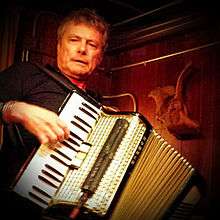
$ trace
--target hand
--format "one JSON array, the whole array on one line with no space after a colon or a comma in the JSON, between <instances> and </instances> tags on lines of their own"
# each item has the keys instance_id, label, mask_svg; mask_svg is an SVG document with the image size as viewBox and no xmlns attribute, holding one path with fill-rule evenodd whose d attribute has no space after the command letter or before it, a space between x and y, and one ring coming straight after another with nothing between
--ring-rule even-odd
<instances>
[{"instance_id":1,"label":"hand","mask_svg":"<svg viewBox=\"0 0 220 220\"><path fill-rule=\"evenodd\" d=\"M57 114L44 108L34 105L23 102L13 101L6 103L6 108L3 108L3 120L7 123L19 123L23 125L28 131L35 135L38 140L39 140L41 144L52 143L66 139L69 137L69 130L66 124L59 118Z\"/></svg>"}]
</instances>

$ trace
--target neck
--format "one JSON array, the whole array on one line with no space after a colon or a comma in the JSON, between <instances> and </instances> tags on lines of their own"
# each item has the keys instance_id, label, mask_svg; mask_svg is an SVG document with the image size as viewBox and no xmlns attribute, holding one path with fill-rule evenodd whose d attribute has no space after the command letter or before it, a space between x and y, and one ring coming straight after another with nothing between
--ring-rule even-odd
<instances>
[{"instance_id":1,"label":"neck","mask_svg":"<svg viewBox=\"0 0 220 220\"><path fill-rule=\"evenodd\" d=\"M74 78L72 78L68 77L71 82L81 89L85 90L86 88L86 81L81 81Z\"/></svg>"},{"instance_id":2,"label":"neck","mask_svg":"<svg viewBox=\"0 0 220 220\"><path fill-rule=\"evenodd\" d=\"M85 90L86 88L86 81L82 80L77 80L79 79L72 78L64 74L72 83L81 89Z\"/></svg>"},{"instance_id":3,"label":"neck","mask_svg":"<svg viewBox=\"0 0 220 220\"><path fill-rule=\"evenodd\" d=\"M60 71L58 67L57 66L57 70L66 77L75 85L81 89L84 90L86 89L86 81L84 80L80 80L73 78L72 78L65 74L61 71Z\"/></svg>"}]
</instances>

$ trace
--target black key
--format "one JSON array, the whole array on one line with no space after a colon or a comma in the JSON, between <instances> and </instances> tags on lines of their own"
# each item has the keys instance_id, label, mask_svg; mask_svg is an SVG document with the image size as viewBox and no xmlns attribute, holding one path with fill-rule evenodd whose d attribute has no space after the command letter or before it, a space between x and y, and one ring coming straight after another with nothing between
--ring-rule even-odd
<instances>
[{"instance_id":1,"label":"black key","mask_svg":"<svg viewBox=\"0 0 220 220\"><path fill-rule=\"evenodd\" d=\"M39 179L52 187L57 188L57 186L50 181L44 177L40 175L38 175L38 177Z\"/></svg>"},{"instance_id":2,"label":"black key","mask_svg":"<svg viewBox=\"0 0 220 220\"><path fill-rule=\"evenodd\" d=\"M36 186L32 186L33 191L36 191L41 194L49 198L51 198L53 197L46 192Z\"/></svg>"},{"instance_id":3,"label":"black key","mask_svg":"<svg viewBox=\"0 0 220 220\"><path fill-rule=\"evenodd\" d=\"M71 158L69 157L58 149L53 150L68 160L71 161Z\"/></svg>"},{"instance_id":4,"label":"black key","mask_svg":"<svg viewBox=\"0 0 220 220\"><path fill-rule=\"evenodd\" d=\"M51 153L50 157L63 164L63 165L68 167L69 165L56 156L52 154Z\"/></svg>"},{"instance_id":5,"label":"black key","mask_svg":"<svg viewBox=\"0 0 220 220\"><path fill-rule=\"evenodd\" d=\"M61 143L70 149L77 152L80 151L76 148L75 148L68 143L69 142L64 141ZM79 149L79 146L78 147Z\"/></svg>"},{"instance_id":6,"label":"black key","mask_svg":"<svg viewBox=\"0 0 220 220\"><path fill-rule=\"evenodd\" d=\"M46 164L45 167L57 174L63 177L65 176L60 172L48 164Z\"/></svg>"},{"instance_id":7,"label":"black key","mask_svg":"<svg viewBox=\"0 0 220 220\"><path fill-rule=\"evenodd\" d=\"M85 125L90 128L92 128L92 126L90 125L85 121L78 116L74 116L75 120L76 119Z\"/></svg>"},{"instance_id":8,"label":"black key","mask_svg":"<svg viewBox=\"0 0 220 220\"><path fill-rule=\"evenodd\" d=\"M80 107L79 109L86 114L92 118L96 120L96 119L91 113L84 109L85 108Z\"/></svg>"},{"instance_id":9,"label":"black key","mask_svg":"<svg viewBox=\"0 0 220 220\"><path fill-rule=\"evenodd\" d=\"M41 172L52 179L60 183L61 181L53 175L47 171L46 170L42 170Z\"/></svg>"},{"instance_id":10,"label":"black key","mask_svg":"<svg viewBox=\"0 0 220 220\"><path fill-rule=\"evenodd\" d=\"M79 141L83 141L83 139L81 138L76 134L71 131L70 132L70 136L75 138L79 140Z\"/></svg>"},{"instance_id":11,"label":"black key","mask_svg":"<svg viewBox=\"0 0 220 220\"><path fill-rule=\"evenodd\" d=\"M76 122L75 121L71 121L71 123L83 131L87 133L88 133L90 132Z\"/></svg>"},{"instance_id":12,"label":"black key","mask_svg":"<svg viewBox=\"0 0 220 220\"><path fill-rule=\"evenodd\" d=\"M82 105L86 106L85 107L93 112L98 115L98 112L90 106L87 104L83 102Z\"/></svg>"}]
</instances>

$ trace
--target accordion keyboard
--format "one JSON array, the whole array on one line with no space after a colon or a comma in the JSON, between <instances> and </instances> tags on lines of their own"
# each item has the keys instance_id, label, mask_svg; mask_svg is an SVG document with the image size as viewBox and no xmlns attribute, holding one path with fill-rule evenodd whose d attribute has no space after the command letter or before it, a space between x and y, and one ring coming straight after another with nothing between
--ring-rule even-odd
<instances>
[{"instance_id":1,"label":"accordion keyboard","mask_svg":"<svg viewBox=\"0 0 220 220\"><path fill-rule=\"evenodd\" d=\"M31 160L27 167L23 167L24 170L17 180L13 190L20 195L29 199L45 209L55 193L60 186L67 173L70 168L79 168L83 160L90 148L90 144L86 142L88 136L100 116L100 109L92 105L77 93L74 92L68 99L68 100L61 112L59 116L62 119L67 123L70 129L70 138L61 143L49 146L47 145L41 145Z\"/></svg>"},{"instance_id":2,"label":"accordion keyboard","mask_svg":"<svg viewBox=\"0 0 220 220\"><path fill-rule=\"evenodd\" d=\"M111 143L111 147L114 146L114 154L111 153L108 165L100 177L100 174L92 197L85 203L84 207L90 211L104 217L108 210L123 178L136 153L140 151L146 139L145 134L147 130L147 124L143 121L138 113L108 114L104 113L100 108L94 106L77 93L73 93L67 100L59 116L62 119L69 125L71 132L70 138L61 143L54 144L50 146L46 145L41 145L26 167L25 167L17 180L13 190L22 196L30 200L45 209L56 204L64 204L77 205L83 192L83 186L92 188L88 184L85 186L86 177L92 176L91 171L96 172L97 167L93 168L104 145ZM112 129L119 121L125 122L126 126L121 135L119 131L120 137L117 141L118 135L113 134L118 132L118 128ZM113 140L108 143L109 137ZM111 135L116 138L111 138Z\"/></svg>"}]
</instances>

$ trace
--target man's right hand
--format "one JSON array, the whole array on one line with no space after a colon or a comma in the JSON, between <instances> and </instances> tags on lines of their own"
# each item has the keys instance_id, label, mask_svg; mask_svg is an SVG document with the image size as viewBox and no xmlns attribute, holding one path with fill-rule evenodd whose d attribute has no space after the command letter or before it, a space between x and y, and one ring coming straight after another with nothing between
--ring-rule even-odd
<instances>
[{"instance_id":1,"label":"man's right hand","mask_svg":"<svg viewBox=\"0 0 220 220\"><path fill-rule=\"evenodd\" d=\"M38 140L39 140L41 144L51 143L55 143L58 141L62 141L68 138L70 132L66 124L59 118L57 114L51 111L41 107L23 102L15 101L11 101L6 103L3 109L2 117L4 122L9 123L19 123L23 125L28 131L35 135Z\"/></svg>"}]
</instances>

